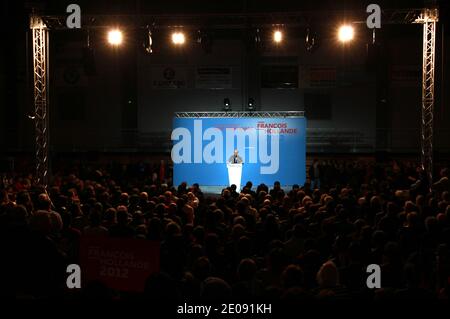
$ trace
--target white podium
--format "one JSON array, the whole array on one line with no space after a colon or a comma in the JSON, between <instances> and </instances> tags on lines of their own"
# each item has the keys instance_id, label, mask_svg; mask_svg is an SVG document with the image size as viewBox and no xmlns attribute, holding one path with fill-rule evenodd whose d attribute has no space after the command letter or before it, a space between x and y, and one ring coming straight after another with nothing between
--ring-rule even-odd
<instances>
[{"instance_id":1,"label":"white podium","mask_svg":"<svg viewBox=\"0 0 450 319\"><path fill-rule=\"evenodd\" d=\"M236 186L236 192L240 192L241 183L242 171L242 164L228 163L227 163L229 186L233 184L237 185Z\"/></svg>"}]
</instances>

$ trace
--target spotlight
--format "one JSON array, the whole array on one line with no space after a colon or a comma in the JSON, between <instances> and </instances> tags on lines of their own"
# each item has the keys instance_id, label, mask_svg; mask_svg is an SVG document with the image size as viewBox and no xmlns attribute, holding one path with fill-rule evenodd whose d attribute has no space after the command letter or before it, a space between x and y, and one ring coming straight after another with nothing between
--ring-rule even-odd
<instances>
[{"instance_id":1,"label":"spotlight","mask_svg":"<svg viewBox=\"0 0 450 319\"><path fill-rule=\"evenodd\" d=\"M224 102L224 111L230 111L231 109L231 103L229 98L225 98L223 104Z\"/></svg>"},{"instance_id":2,"label":"spotlight","mask_svg":"<svg viewBox=\"0 0 450 319\"><path fill-rule=\"evenodd\" d=\"M338 31L338 40L344 43L351 41L354 37L354 29L352 26L348 25L341 25Z\"/></svg>"},{"instance_id":3,"label":"spotlight","mask_svg":"<svg viewBox=\"0 0 450 319\"><path fill-rule=\"evenodd\" d=\"M123 35L121 31L117 29L113 29L115 30L110 30L108 33L108 41L111 45L116 46L121 45L123 41Z\"/></svg>"},{"instance_id":4,"label":"spotlight","mask_svg":"<svg viewBox=\"0 0 450 319\"><path fill-rule=\"evenodd\" d=\"M153 53L152 45L153 45L152 33L150 29L149 28L147 33L148 33L143 45L146 53L150 54Z\"/></svg>"},{"instance_id":5,"label":"spotlight","mask_svg":"<svg viewBox=\"0 0 450 319\"><path fill-rule=\"evenodd\" d=\"M275 30L273 33L273 41L277 43L280 43L283 39L283 33L279 30Z\"/></svg>"},{"instance_id":6,"label":"spotlight","mask_svg":"<svg viewBox=\"0 0 450 319\"><path fill-rule=\"evenodd\" d=\"M184 33L180 32L176 32L172 33L172 40L173 44L178 45L184 44L185 42L185 37Z\"/></svg>"},{"instance_id":7,"label":"spotlight","mask_svg":"<svg viewBox=\"0 0 450 319\"><path fill-rule=\"evenodd\" d=\"M249 98L248 103L248 110L250 111L254 111L255 109L255 103L253 98Z\"/></svg>"},{"instance_id":8,"label":"spotlight","mask_svg":"<svg viewBox=\"0 0 450 319\"><path fill-rule=\"evenodd\" d=\"M255 43L260 43L261 41L260 31L258 27L255 32L255 38L254 36Z\"/></svg>"},{"instance_id":9,"label":"spotlight","mask_svg":"<svg viewBox=\"0 0 450 319\"><path fill-rule=\"evenodd\" d=\"M306 29L305 44L307 51L312 51L316 46L316 35L313 31L312 33L309 27Z\"/></svg>"}]
</instances>

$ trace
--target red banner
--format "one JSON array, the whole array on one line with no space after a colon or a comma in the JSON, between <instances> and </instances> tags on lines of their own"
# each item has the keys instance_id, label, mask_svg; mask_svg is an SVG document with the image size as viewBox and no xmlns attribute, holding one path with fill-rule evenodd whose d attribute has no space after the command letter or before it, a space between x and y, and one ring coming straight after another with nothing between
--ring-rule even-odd
<instances>
[{"instance_id":1,"label":"red banner","mask_svg":"<svg viewBox=\"0 0 450 319\"><path fill-rule=\"evenodd\" d=\"M116 289L122 291L128 291L141 292L144 290L145 282L149 275L159 271L160 263L160 246L159 242L148 241L143 239L128 239L93 237L83 237L81 241L80 252L81 262L82 284L84 286L88 283L93 280L102 282L112 289Z\"/></svg>"}]
</instances>

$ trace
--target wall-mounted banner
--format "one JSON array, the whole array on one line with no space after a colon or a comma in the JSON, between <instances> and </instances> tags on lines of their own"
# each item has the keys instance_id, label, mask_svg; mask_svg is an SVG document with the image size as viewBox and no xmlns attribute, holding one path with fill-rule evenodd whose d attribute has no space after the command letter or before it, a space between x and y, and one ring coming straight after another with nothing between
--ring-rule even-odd
<instances>
[{"instance_id":1,"label":"wall-mounted banner","mask_svg":"<svg viewBox=\"0 0 450 319\"><path fill-rule=\"evenodd\" d=\"M172 136L173 145L171 154L174 165L174 184L177 185L184 181L189 184L198 183L205 186L226 186L229 182L228 177L227 162L236 148L243 162L241 184L251 181L256 185L263 183L270 185L279 180L282 185L304 184L305 180L305 159L306 121L305 117L293 117L291 118L174 118Z\"/></svg>"},{"instance_id":2,"label":"wall-mounted banner","mask_svg":"<svg viewBox=\"0 0 450 319\"><path fill-rule=\"evenodd\" d=\"M232 89L232 67L198 67L196 70L195 87L201 89Z\"/></svg>"}]
</instances>

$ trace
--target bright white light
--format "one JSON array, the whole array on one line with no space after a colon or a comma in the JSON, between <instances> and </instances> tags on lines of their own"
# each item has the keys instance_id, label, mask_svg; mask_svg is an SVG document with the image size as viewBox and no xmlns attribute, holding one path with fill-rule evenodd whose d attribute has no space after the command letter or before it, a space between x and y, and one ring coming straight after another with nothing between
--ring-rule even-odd
<instances>
[{"instance_id":1,"label":"bright white light","mask_svg":"<svg viewBox=\"0 0 450 319\"><path fill-rule=\"evenodd\" d=\"M351 41L354 37L354 29L352 26L348 25L342 25L339 29L338 33L338 37L339 41L344 42L344 43L347 42Z\"/></svg>"},{"instance_id":2,"label":"bright white light","mask_svg":"<svg viewBox=\"0 0 450 319\"><path fill-rule=\"evenodd\" d=\"M108 33L108 41L111 45L115 45L116 46L122 44L123 38L122 32L120 30L116 29L112 30L111 29Z\"/></svg>"},{"instance_id":3,"label":"bright white light","mask_svg":"<svg viewBox=\"0 0 450 319\"><path fill-rule=\"evenodd\" d=\"M173 33L172 34L172 42L176 45L184 44L185 42L185 37L183 33L181 32L175 32Z\"/></svg>"},{"instance_id":4,"label":"bright white light","mask_svg":"<svg viewBox=\"0 0 450 319\"><path fill-rule=\"evenodd\" d=\"M273 38L274 42L279 43L282 41L283 37L283 35L281 31L277 30L273 32Z\"/></svg>"}]
</instances>

